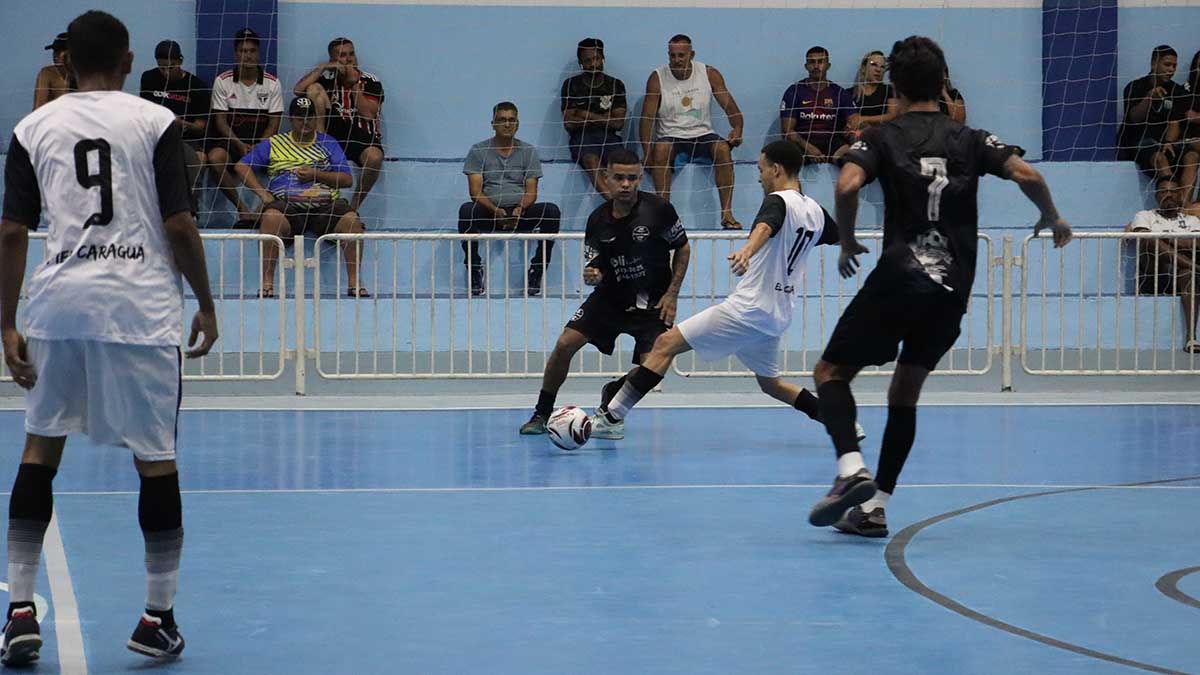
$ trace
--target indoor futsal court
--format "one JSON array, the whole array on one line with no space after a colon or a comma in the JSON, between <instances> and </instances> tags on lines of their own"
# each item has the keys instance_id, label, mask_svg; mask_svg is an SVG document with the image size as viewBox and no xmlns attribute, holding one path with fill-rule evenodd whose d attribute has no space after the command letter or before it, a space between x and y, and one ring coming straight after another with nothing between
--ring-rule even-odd
<instances>
[{"instance_id":1,"label":"indoor futsal court","mask_svg":"<svg viewBox=\"0 0 1200 675\"><path fill-rule=\"evenodd\" d=\"M929 405L920 412L917 442L889 511L890 538L869 540L807 525L807 507L827 490L832 455L823 429L784 408L647 408L629 419L625 441L594 440L578 452L559 451L541 437L519 437L512 431L527 410L184 410L180 442L187 539L177 608L191 647L182 660L152 666L160 672L363 673L1053 673L1200 672L1196 628L1200 613L1200 563L1190 516L1200 505L1200 456L1200 426L1194 405ZM125 450L95 448L73 438L55 486L57 529L51 527L38 589L45 602L41 672L125 672L148 669L139 656L120 649L144 583L138 565L143 550L134 517L137 483ZM872 435L863 446L870 464L875 458L885 409L864 404L858 416ZM0 412L0 444L19 447L21 412ZM14 466L0 464L0 482L11 480Z\"/></svg>"}]
</instances>

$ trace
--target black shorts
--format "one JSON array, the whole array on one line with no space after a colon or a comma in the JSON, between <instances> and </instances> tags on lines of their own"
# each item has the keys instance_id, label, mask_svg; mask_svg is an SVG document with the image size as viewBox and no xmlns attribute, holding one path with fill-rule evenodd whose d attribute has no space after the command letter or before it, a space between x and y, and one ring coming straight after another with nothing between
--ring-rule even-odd
<instances>
[{"instance_id":1,"label":"black shorts","mask_svg":"<svg viewBox=\"0 0 1200 675\"><path fill-rule=\"evenodd\" d=\"M610 301L594 293L589 296L565 326L586 335L589 342L607 356L613 353L617 337L621 334L631 335L635 341L633 363L640 363L642 355L650 351L656 338L670 328L660 318L658 309L618 309Z\"/></svg>"},{"instance_id":2,"label":"black shorts","mask_svg":"<svg viewBox=\"0 0 1200 675\"><path fill-rule=\"evenodd\" d=\"M340 118L329 120L327 127L327 133L336 140L343 150L348 160L362 167L362 155L365 150L371 147L377 147L382 153L383 149L380 141L372 134L351 123L346 122Z\"/></svg>"},{"instance_id":3,"label":"black shorts","mask_svg":"<svg viewBox=\"0 0 1200 675\"><path fill-rule=\"evenodd\" d=\"M673 169L677 170L686 164L702 159L710 162L714 161L714 149L717 144L726 142L721 136L715 133L709 133L699 137L688 139L669 137L660 138L657 142L672 143L672 149L669 154Z\"/></svg>"},{"instance_id":4,"label":"black shorts","mask_svg":"<svg viewBox=\"0 0 1200 675\"><path fill-rule=\"evenodd\" d=\"M833 331L822 357L824 361L835 365L861 367L884 364L896 359L902 365L917 365L932 371L945 353L950 350L960 333L960 325L965 309L958 297L951 293L909 294L884 293L865 285L845 309Z\"/></svg>"},{"instance_id":5,"label":"black shorts","mask_svg":"<svg viewBox=\"0 0 1200 675\"><path fill-rule=\"evenodd\" d=\"M347 201L343 199L337 199L325 205L312 208L303 205L278 200L266 205L262 211L273 210L281 212L287 218L293 235L301 235L305 234L317 237L335 232L337 223L341 217L352 211Z\"/></svg>"},{"instance_id":6,"label":"black shorts","mask_svg":"<svg viewBox=\"0 0 1200 675\"><path fill-rule=\"evenodd\" d=\"M596 156L603 167L609 152L625 146L620 136L609 128L590 125L580 132L569 133L569 148L572 159L578 164L583 157L590 155Z\"/></svg>"},{"instance_id":7,"label":"black shorts","mask_svg":"<svg viewBox=\"0 0 1200 675\"><path fill-rule=\"evenodd\" d=\"M820 152L830 159L839 150L844 146L849 145L845 138L841 133L836 134L818 134L806 139L808 143L816 147Z\"/></svg>"}]
</instances>

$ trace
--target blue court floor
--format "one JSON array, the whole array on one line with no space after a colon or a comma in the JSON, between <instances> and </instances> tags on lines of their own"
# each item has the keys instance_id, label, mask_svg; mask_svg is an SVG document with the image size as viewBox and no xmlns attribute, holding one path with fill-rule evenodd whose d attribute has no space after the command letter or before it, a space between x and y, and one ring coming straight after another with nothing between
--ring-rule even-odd
<instances>
[{"instance_id":1,"label":"blue court floor","mask_svg":"<svg viewBox=\"0 0 1200 675\"><path fill-rule=\"evenodd\" d=\"M44 564L37 591L49 602L40 672L307 673L1107 673L1200 671L1200 548L1195 515L1200 508L1200 407L1166 406L931 407L920 410L916 445L888 514L893 537L869 541L806 525L806 512L832 479L833 454L823 429L788 408L635 410L623 442L594 441L577 453L558 452L542 437L518 437L527 410L419 411L184 411L180 439L186 541L177 616L189 645L180 661L155 667L123 648L144 601L143 550L136 519L137 479L127 453L72 440L54 488L65 565L54 564L55 591ZM11 485L22 440L22 413L0 411L1 485ZM868 465L875 461L886 409L862 407Z\"/></svg>"}]
</instances>

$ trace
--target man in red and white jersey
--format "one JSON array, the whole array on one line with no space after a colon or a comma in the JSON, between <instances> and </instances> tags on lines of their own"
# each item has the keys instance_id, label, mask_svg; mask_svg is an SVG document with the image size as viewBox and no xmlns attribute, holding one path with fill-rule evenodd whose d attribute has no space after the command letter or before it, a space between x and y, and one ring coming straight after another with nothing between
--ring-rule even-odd
<instances>
[{"instance_id":1,"label":"man in red and white jersey","mask_svg":"<svg viewBox=\"0 0 1200 675\"><path fill-rule=\"evenodd\" d=\"M237 209L239 220L251 227L257 218L240 199L233 167L254 145L275 135L279 129L283 106L281 86L274 75L265 71L260 64L260 37L253 29L245 28L234 34L234 52L237 66L220 74L214 83L211 96L212 134L207 149L209 164L216 173L222 192Z\"/></svg>"},{"instance_id":2,"label":"man in red and white jersey","mask_svg":"<svg viewBox=\"0 0 1200 675\"><path fill-rule=\"evenodd\" d=\"M175 462L178 409L181 393L181 315L183 307L181 272L200 303L191 328L191 358L206 354L218 335L201 240L193 217L180 128L172 111L121 91L133 60L126 26L106 12L90 11L73 20L67 32L72 66L80 87L27 115L14 129L6 162L3 214L0 224L0 326L6 363L17 384L26 390L26 443L9 502L8 581L10 598L0 659L8 667L35 662L42 644L33 599L43 540L53 511L52 485L69 433L87 434L93 442L130 448L140 479L138 518L144 536L147 579L146 609L126 646L151 657L175 657L185 647L173 615L183 537L179 480ZM17 327L17 311L27 261L28 235L43 221L47 226L46 254L31 272L21 333Z\"/></svg>"}]
</instances>

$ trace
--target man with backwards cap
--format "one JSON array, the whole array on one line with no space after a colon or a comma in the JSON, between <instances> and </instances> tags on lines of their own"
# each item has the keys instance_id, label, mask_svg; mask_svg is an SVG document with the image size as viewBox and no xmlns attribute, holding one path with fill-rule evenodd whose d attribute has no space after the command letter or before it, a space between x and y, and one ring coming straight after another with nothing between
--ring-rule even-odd
<instances>
[{"instance_id":1,"label":"man with backwards cap","mask_svg":"<svg viewBox=\"0 0 1200 675\"><path fill-rule=\"evenodd\" d=\"M53 55L53 63L42 68L37 75L35 86L34 110L66 93L75 89L74 78L65 61L68 43L66 31L57 35L51 44L45 46L44 50L51 50Z\"/></svg>"},{"instance_id":2,"label":"man with backwards cap","mask_svg":"<svg viewBox=\"0 0 1200 675\"><path fill-rule=\"evenodd\" d=\"M180 45L172 40L160 41L153 52L158 66L146 71L141 75L140 92L141 98L164 106L174 113L182 133L182 137L190 152L187 156L189 183L194 193L197 187L197 178L206 161L206 156L203 150L207 128L210 103L209 85L202 79L182 69L183 58Z\"/></svg>"}]
</instances>

